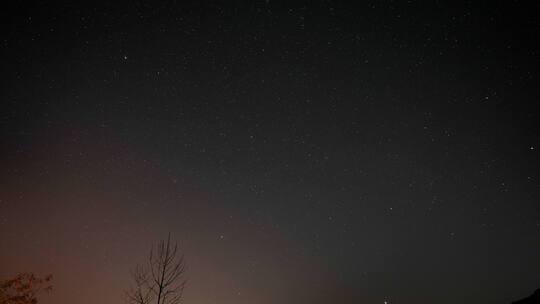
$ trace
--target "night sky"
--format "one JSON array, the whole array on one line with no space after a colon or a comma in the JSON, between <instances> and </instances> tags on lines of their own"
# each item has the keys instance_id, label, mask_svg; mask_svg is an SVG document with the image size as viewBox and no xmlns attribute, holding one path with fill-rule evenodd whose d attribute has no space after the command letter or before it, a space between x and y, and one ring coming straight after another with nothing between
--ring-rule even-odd
<instances>
[{"instance_id":1,"label":"night sky","mask_svg":"<svg viewBox=\"0 0 540 304\"><path fill-rule=\"evenodd\" d=\"M452 6L448 2L377 1L351 5L329 1L286 4L270 1L189 2L183 1L88 4L21 4L14 8L3 7L0 130L0 277L26 270L41 274L53 273L54 293L39 298L46 304L122 303L123 291L131 282L129 270L145 259L152 245L169 233L180 243L188 265L185 304L367 303L410 304L504 304L531 294L540 284L540 112L535 106L539 99L540 53L534 45L540 33L539 4L532 6L516 1L474 1Z\"/></svg>"}]
</instances>

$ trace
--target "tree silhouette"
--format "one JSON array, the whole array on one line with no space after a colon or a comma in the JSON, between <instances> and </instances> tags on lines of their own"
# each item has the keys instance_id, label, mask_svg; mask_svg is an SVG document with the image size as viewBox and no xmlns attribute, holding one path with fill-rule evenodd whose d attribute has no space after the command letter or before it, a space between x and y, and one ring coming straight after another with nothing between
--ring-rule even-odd
<instances>
[{"instance_id":1,"label":"tree silhouette","mask_svg":"<svg viewBox=\"0 0 540 304\"><path fill-rule=\"evenodd\" d=\"M186 265L185 264L184 255L179 252L177 244L171 245L169 234L166 242L161 240L156 247L151 249L148 260L145 264L139 265L130 273L135 284L126 293L128 304L148 304L152 303L159 304L177 304L181 303L184 287L186 283L185 276Z\"/></svg>"},{"instance_id":2,"label":"tree silhouette","mask_svg":"<svg viewBox=\"0 0 540 304\"><path fill-rule=\"evenodd\" d=\"M53 276L50 274L43 278L36 277L33 273L27 272L18 273L15 277L0 282L0 304L33 304L37 303L37 294L42 291L49 293L52 291L52 285L49 284Z\"/></svg>"}]
</instances>

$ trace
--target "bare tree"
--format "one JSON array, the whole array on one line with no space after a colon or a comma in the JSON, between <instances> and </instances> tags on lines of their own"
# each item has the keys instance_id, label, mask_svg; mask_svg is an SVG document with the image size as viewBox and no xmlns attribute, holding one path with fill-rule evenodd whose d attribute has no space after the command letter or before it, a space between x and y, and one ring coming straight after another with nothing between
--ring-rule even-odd
<instances>
[{"instance_id":1,"label":"bare tree","mask_svg":"<svg viewBox=\"0 0 540 304\"><path fill-rule=\"evenodd\" d=\"M148 260L145 264L138 266L130 273L134 281L134 285L126 293L128 304L148 304L152 303L159 304L177 304L181 303L184 287L186 283L185 276L186 267L183 253L179 253L177 244L171 245L169 234L166 242L162 240L158 244L155 249L151 249Z\"/></svg>"}]
</instances>

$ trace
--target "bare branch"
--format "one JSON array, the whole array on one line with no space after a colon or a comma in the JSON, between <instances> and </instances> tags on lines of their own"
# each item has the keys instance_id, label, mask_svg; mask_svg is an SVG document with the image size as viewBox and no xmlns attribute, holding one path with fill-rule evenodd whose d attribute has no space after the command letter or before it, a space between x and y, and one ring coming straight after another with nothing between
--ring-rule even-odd
<instances>
[{"instance_id":1,"label":"bare branch","mask_svg":"<svg viewBox=\"0 0 540 304\"><path fill-rule=\"evenodd\" d=\"M162 240L153 248L151 249L146 266L137 266L131 273L134 284L126 293L127 304L181 304L183 293L186 282L185 277L186 267L184 255L179 253L177 244L171 244L171 238L169 233L166 242Z\"/></svg>"}]
</instances>

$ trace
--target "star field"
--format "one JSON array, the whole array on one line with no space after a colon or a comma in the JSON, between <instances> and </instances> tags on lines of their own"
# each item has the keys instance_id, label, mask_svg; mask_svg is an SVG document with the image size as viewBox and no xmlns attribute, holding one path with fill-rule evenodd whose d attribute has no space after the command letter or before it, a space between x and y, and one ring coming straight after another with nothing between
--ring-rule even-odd
<instances>
[{"instance_id":1,"label":"star field","mask_svg":"<svg viewBox=\"0 0 540 304\"><path fill-rule=\"evenodd\" d=\"M536 108L539 54L534 46L540 27L534 9L520 2L454 4L384 1L367 2L350 6L332 1L284 4L273 1L237 2L137 2L130 4L27 4L8 10L0 47L4 55L0 124L0 278L23 270L54 274L54 292L41 303L118 303L130 281L129 270L145 257L151 244L170 233L181 243L188 265L185 303L508 303L540 287L540 248L539 113Z\"/></svg>"}]
</instances>

